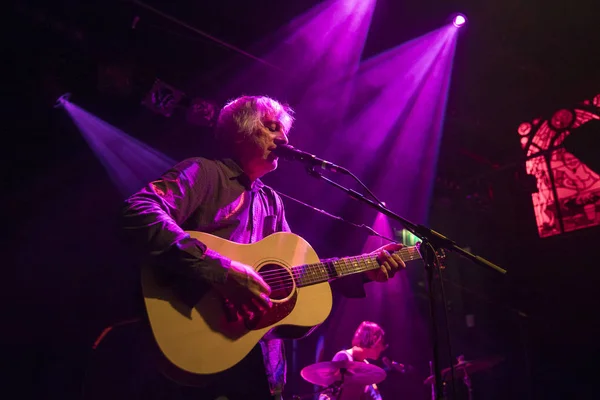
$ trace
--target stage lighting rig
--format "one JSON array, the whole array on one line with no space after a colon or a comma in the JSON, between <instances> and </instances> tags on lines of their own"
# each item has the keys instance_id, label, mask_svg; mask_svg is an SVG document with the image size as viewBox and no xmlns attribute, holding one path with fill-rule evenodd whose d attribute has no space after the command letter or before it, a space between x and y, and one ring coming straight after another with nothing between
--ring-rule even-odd
<instances>
[{"instance_id":1,"label":"stage lighting rig","mask_svg":"<svg viewBox=\"0 0 600 400\"><path fill-rule=\"evenodd\" d=\"M158 79L156 79L152 88L146 95L142 101L142 104L152 111L167 117L171 117L174 111L180 104L182 100L185 96L184 92Z\"/></svg>"},{"instance_id":2,"label":"stage lighting rig","mask_svg":"<svg viewBox=\"0 0 600 400\"><path fill-rule=\"evenodd\" d=\"M458 13L453 16L452 21L453 25L458 28L464 27L467 21L466 16L463 14Z\"/></svg>"}]
</instances>

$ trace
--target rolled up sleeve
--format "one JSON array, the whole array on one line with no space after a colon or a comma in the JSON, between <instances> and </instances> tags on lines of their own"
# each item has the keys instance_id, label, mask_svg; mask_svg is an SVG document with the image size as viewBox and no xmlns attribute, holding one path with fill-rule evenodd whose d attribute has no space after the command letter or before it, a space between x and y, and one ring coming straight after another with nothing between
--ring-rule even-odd
<instances>
[{"instance_id":1,"label":"rolled up sleeve","mask_svg":"<svg viewBox=\"0 0 600 400\"><path fill-rule=\"evenodd\" d=\"M175 277L211 283L224 283L231 260L207 248L205 244L187 234L180 226L204 201L209 201L215 189L215 183L199 159L188 159L178 164L165 173L161 178L151 182L126 200L122 213L123 227L138 249L167 272Z\"/></svg>"}]
</instances>

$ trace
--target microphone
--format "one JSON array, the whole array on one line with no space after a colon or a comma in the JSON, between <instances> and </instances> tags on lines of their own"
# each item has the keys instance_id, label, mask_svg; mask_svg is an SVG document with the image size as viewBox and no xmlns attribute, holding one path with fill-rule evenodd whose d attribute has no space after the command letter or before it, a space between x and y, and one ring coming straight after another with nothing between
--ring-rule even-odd
<instances>
[{"instance_id":1,"label":"microphone","mask_svg":"<svg viewBox=\"0 0 600 400\"><path fill-rule=\"evenodd\" d=\"M390 370L396 371L404 374L410 372L415 368L410 365L405 365L391 360L387 357L383 357L382 360L383 364Z\"/></svg>"},{"instance_id":2,"label":"microphone","mask_svg":"<svg viewBox=\"0 0 600 400\"><path fill-rule=\"evenodd\" d=\"M289 145L279 144L272 152L279 157L291 161L298 161L303 163L310 168L317 167L329 171L338 173L349 174L349 171L344 168L325 160L318 158L314 155L308 153L295 148Z\"/></svg>"}]
</instances>

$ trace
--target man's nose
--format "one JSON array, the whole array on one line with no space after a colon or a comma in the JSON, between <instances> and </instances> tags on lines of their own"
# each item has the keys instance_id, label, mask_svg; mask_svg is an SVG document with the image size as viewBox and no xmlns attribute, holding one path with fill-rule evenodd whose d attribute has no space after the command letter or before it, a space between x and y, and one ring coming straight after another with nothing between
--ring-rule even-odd
<instances>
[{"instance_id":1,"label":"man's nose","mask_svg":"<svg viewBox=\"0 0 600 400\"><path fill-rule=\"evenodd\" d=\"M274 141L275 141L275 144L282 144L286 145L289 143L288 138L286 134L282 132L279 132L277 136Z\"/></svg>"}]
</instances>

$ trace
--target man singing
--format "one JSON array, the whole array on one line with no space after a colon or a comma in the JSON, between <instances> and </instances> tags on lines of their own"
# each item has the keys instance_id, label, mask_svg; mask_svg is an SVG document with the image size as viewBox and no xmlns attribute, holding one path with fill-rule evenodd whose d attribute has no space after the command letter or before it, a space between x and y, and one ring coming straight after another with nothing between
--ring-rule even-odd
<instances>
[{"instance_id":1,"label":"man singing","mask_svg":"<svg viewBox=\"0 0 600 400\"><path fill-rule=\"evenodd\" d=\"M275 232L290 232L282 201L278 194L260 181L261 177L277 168L279 158L272 152L279 145L288 144L288 136L294 120L292 109L268 97L243 96L227 103L220 113L215 130L215 140L219 156L212 158L192 158L184 160L128 198L124 210L124 227L145 256L152 261L158 276L189 304L194 304L212 287L231 305L240 318L249 318L257 313L262 313L271 306L269 286L251 267L226 257L186 234L185 230L206 232L238 243L254 243ZM245 359L225 373L212 387L199 390L189 397L199 400L227 399L231 400L279 398L285 382L286 364L281 340L262 340ZM341 279L346 287L344 294L359 297L364 295L362 284L370 281L385 282L405 265L398 256L389 254L401 248L400 244L389 244L376 251L381 268ZM159 379L153 376L144 381Z\"/></svg>"}]
</instances>

